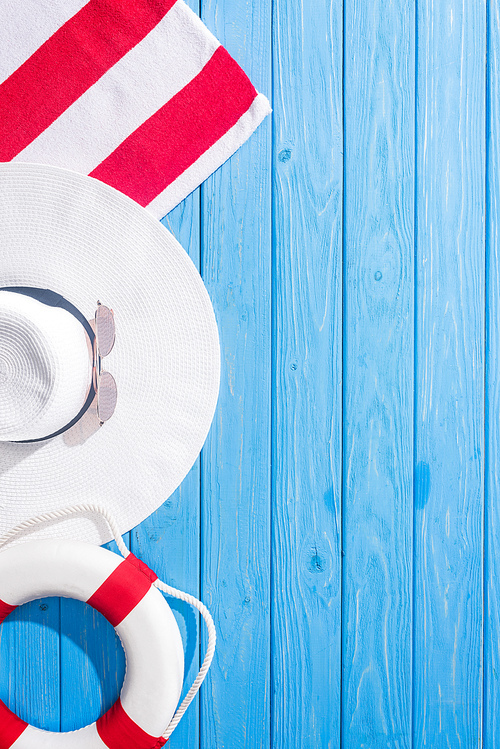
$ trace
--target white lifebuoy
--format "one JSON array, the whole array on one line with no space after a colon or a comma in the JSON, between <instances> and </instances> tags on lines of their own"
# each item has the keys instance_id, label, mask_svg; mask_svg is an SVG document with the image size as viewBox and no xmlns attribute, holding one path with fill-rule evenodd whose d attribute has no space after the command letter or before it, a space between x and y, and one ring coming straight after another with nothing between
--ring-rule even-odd
<instances>
[{"instance_id":1,"label":"white lifebuoy","mask_svg":"<svg viewBox=\"0 0 500 749\"><path fill-rule=\"evenodd\" d=\"M167 742L162 736L176 709L182 688L184 663L182 641L174 616L164 597L153 585L156 575L132 554L125 558L99 547L80 542L52 540L25 543L0 551L0 622L19 605L41 597L61 596L85 601L101 612L113 625L123 645L126 658L126 675L119 699L109 711L93 724L69 733L58 733L41 730L26 723L13 713L0 700L0 749L50 749L63 746L67 749L157 749Z\"/></svg>"}]
</instances>

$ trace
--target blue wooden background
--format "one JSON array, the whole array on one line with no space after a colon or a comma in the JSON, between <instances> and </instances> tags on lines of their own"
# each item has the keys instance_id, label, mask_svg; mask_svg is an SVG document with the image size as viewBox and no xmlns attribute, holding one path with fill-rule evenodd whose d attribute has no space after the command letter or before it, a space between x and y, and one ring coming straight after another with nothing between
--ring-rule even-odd
<instances>
[{"instance_id":1,"label":"blue wooden background","mask_svg":"<svg viewBox=\"0 0 500 749\"><path fill-rule=\"evenodd\" d=\"M164 220L198 264L214 304L221 335L223 372L218 410L203 454L180 488L157 513L130 534L131 548L170 583L202 597L213 612L220 637L210 677L170 741L171 749L324 749L467 749L500 747L500 475L500 231L500 0L206 0L190 3L271 101L275 112L229 162ZM123 674L123 656L112 631L96 613L75 602L49 599L23 607L2 626L0 646L0 697L26 719L48 730L70 730L93 720L116 699ZM185 639L189 681L195 676L200 657L199 622L191 610L175 602L175 611Z\"/></svg>"}]
</instances>

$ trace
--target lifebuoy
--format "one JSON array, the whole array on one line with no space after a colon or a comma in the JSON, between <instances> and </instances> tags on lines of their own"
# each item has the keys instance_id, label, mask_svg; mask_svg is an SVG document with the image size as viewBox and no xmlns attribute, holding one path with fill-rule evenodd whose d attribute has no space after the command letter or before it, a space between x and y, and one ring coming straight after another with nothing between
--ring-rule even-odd
<instances>
[{"instance_id":1,"label":"lifebuoy","mask_svg":"<svg viewBox=\"0 0 500 749\"><path fill-rule=\"evenodd\" d=\"M181 636L170 607L160 592L153 585L157 577L147 566L131 554L125 558L99 547L80 542L53 540L25 543L0 551L0 622L19 605L41 597L62 596L85 601L103 614L115 628L124 648L126 659L126 675L119 699L112 708L93 724L69 733L55 733L35 728L19 718L0 701L0 749L50 749L63 746L67 749L157 749L167 742L162 736L176 709L182 688L184 663Z\"/></svg>"}]
</instances>

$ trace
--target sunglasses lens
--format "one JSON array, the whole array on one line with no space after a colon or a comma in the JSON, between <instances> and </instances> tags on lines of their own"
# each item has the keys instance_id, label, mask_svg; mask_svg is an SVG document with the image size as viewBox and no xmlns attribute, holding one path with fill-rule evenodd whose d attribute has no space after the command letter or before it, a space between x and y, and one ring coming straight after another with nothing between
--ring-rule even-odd
<instances>
[{"instance_id":1,"label":"sunglasses lens","mask_svg":"<svg viewBox=\"0 0 500 749\"><path fill-rule=\"evenodd\" d=\"M97 398L97 411L98 417L101 422L107 421L113 414L116 406L117 398L117 388L116 383L112 375L106 371L102 371L98 379Z\"/></svg>"},{"instance_id":2,"label":"sunglasses lens","mask_svg":"<svg viewBox=\"0 0 500 749\"><path fill-rule=\"evenodd\" d=\"M112 310L105 306L100 304L97 308L95 315L95 329L97 340L97 344L100 356L104 357L108 355L112 349L115 341L115 329L114 316Z\"/></svg>"}]
</instances>

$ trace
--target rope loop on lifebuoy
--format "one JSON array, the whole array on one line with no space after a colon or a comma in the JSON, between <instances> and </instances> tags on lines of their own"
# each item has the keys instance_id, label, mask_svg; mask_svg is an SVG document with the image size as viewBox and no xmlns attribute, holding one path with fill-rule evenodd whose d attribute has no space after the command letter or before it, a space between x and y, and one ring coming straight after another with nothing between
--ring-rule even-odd
<instances>
[{"instance_id":1,"label":"rope loop on lifebuoy","mask_svg":"<svg viewBox=\"0 0 500 749\"><path fill-rule=\"evenodd\" d=\"M0 623L18 606L36 598L61 595L85 601L102 613L115 628L124 646L127 664L126 674L120 697L112 708L95 723L70 733L57 733L40 730L24 722L0 701L0 749L42 749L56 747L87 749L121 749L124 745L131 749L158 749L165 744L196 694L207 673L214 655L216 636L213 620L208 610L201 601L160 581L152 570L127 549L112 517L101 507L91 504L82 504L41 515L21 523L0 538L0 548L38 524L62 519L74 513L99 513L108 522L122 557L103 548L84 543L59 540L30 542L3 550L0 554ZM196 607L203 617L208 629L208 643L205 658L198 674L182 703L176 710L183 682L183 651L181 638L174 616L160 591Z\"/></svg>"}]
</instances>

